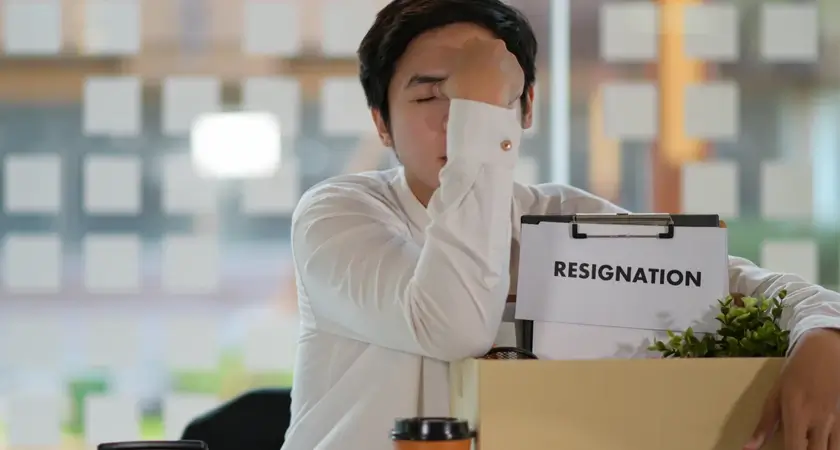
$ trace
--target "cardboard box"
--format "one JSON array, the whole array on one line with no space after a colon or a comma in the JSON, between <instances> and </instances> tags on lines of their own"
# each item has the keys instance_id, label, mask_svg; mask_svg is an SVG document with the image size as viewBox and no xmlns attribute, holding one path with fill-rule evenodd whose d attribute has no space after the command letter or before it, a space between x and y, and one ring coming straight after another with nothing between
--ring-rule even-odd
<instances>
[{"instance_id":1,"label":"cardboard box","mask_svg":"<svg viewBox=\"0 0 840 450\"><path fill-rule=\"evenodd\" d=\"M757 421L765 399L777 378L784 360L779 358L721 358L713 359L583 360L575 361L530 361L468 360L452 364L450 378L452 416L470 420L478 433L478 450L489 450L740 450L747 441ZM782 450L782 437L778 434L765 450Z\"/></svg>"}]
</instances>

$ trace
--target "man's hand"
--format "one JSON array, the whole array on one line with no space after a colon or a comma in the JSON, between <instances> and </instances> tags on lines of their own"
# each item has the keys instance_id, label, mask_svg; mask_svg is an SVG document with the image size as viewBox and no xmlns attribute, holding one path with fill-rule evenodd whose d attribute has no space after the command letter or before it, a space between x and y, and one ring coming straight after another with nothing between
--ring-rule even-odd
<instances>
[{"instance_id":1,"label":"man's hand","mask_svg":"<svg viewBox=\"0 0 840 450\"><path fill-rule=\"evenodd\" d=\"M788 359L777 383L766 402L762 416L750 442L745 446L745 450L759 450L779 427L784 431L785 450L840 450L840 412L838 408L840 401L840 332L833 330L816 330L808 333L799 341Z\"/></svg>"},{"instance_id":2,"label":"man's hand","mask_svg":"<svg viewBox=\"0 0 840 450\"><path fill-rule=\"evenodd\" d=\"M496 39L492 40L474 39L467 42L462 48L452 52L452 70L447 79L436 85L437 94L445 98L472 100L508 108L512 108L518 98L522 95L524 87L524 75L521 67L515 56L507 50L504 41Z\"/></svg>"}]
</instances>

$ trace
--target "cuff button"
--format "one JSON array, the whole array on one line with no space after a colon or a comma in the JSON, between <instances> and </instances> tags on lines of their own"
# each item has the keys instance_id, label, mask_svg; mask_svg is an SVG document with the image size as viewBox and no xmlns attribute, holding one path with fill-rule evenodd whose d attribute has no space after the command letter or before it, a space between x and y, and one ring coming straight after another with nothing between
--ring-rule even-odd
<instances>
[{"instance_id":1,"label":"cuff button","mask_svg":"<svg viewBox=\"0 0 840 450\"><path fill-rule=\"evenodd\" d=\"M501 150L507 151L511 149L512 147L512 142L509 140L505 140L500 143Z\"/></svg>"}]
</instances>

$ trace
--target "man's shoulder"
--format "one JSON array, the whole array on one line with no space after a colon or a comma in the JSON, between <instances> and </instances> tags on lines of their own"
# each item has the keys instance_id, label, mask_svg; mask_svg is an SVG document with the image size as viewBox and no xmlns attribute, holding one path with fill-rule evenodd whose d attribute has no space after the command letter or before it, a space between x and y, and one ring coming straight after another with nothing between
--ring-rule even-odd
<instances>
[{"instance_id":1,"label":"man's shoulder","mask_svg":"<svg viewBox=\"0 0 840 450\"><path fill-rule=\"evenodd\" d=\"M295 210L294 217L316 206L327 208L332 210L353 209L362 205L383 207L392 203L393 191L392 187L398 174L397 168L388 170L373 171L335 176L322 181L309 188L301 197Z\"/></svg>"},{"instance_id":2,"label":"man's shoulder","mask_svg":"<svg viewBox=\"0 0 840 450\"><path fill-rule=\"evenodd\" d=\"M567 214L590 213L607 213L626 212L624 209L597 195L576 187L559 183L546 183L531 185L516 184L515 195L523 210L523 214Z\"/></svg>"}]
</instances>

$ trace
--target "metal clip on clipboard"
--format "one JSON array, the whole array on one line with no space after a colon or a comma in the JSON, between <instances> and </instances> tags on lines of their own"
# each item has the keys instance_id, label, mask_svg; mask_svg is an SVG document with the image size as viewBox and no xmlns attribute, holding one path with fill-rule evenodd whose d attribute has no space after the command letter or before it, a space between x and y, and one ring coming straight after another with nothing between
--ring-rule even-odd
<instances>
[{"instance_id":1,"label":"metal clip on clipboard","mask_svg":"<svg viewBox=\"0 0 840 450\"><path fill-rule=\"evenodd\" d=\"M573 239L604 238L644 238L673 239L675 232L675 226L673 217L669 214L641 214L619 213L611 213L607 214L576 214L571 217L571 234ZM586 224L636 225L649 226L661 226L666 229L664 232L652 234L610 234L606 235L602 234L595 235L581 232L580 230L581 226Z\"/></svg>"}]
</instances>

